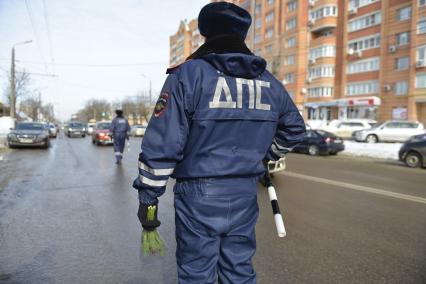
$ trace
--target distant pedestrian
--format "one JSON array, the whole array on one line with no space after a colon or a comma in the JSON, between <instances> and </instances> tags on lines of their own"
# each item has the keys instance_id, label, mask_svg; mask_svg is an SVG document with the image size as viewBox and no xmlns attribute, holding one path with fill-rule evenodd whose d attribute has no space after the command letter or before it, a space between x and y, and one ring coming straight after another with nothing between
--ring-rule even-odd
<instances>
[{"instance_id":1,"label":"distant pedestrian","mask_svg":"<svg viewBox=\"0 0 426 284\"><path fill-rule=\"evenodd\" d=\"M139 191L139 207L138 216L143 228L143 248L149 252L161 251L161 240L156 229L161 224L157 218L158 206L158 197L164 193L169 176L175 178L174 198L177 252L178 283L183 284L217 283L252 284L256 282L256 275L252 265L252 258L256 249L255 226L258 217L257 182L266 173L262 160L278 160L301 141L305 132L304 121L295 105L281 83L266 68L266 61L249 51L244 41L251 23L251 16L247 11L231 3L215 2L203 7L198 18L198 28L207 41L181 65L168 70L168 75L148 126L142 144L142 151L139 156L139 176L132 185Z\"/></svg>"},{"instance_id":2,"label":"distant pedestrian","mask_svg":"<svg viewBox=\"0 0 426 284\"><path fill-rule=\"evenodd\" d=\"M123 157L123 154L125 145L125 141L129 139L128 133L130 130L130 126L127 120L123 115L123 111L119 109L115 110L117 116L114 118L109 129L112 135L113 139L113 144L116 161L116 164L120 164Z\"/></svg>"}]
</instances>

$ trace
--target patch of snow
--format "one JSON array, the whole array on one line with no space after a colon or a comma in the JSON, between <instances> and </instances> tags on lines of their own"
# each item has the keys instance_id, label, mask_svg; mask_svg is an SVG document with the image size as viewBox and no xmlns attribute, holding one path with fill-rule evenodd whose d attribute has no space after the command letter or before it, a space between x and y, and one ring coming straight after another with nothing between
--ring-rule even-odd
<instances>
[{"instance_id":1,"label":"patch of snow","mask_svg":"<svg viewBox=\"0 0 426 284\"><path fill-rule=\"evenodd\" d=\"M398 154L399 150L403 143L364 143L352 141L345 141L345 150L341 153L353 156L366 157L397 160L399 159Z\"/></svg>"}]
</instances>

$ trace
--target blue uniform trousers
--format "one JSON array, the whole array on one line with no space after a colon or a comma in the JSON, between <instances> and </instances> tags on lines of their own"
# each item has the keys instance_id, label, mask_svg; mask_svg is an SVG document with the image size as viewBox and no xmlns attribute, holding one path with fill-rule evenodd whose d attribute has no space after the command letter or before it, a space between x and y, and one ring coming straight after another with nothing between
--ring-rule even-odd
<instances>
[{"instance_id":1,"label":"blue uniform trousers","mask_svg":"<svg viewBox=\"0 0 426 284\"><path fill-rule=\"evenodd\" d=\"M115 154L116 159L119 161L122 159L123 155L124 148L125 146L125 142L127 137L127 133L122 133L124 134L115 134L113 135L114 139L113 146Z\"/></svg>"},{"instance_id":2,"label":"blue uniform trousers","mask_svg":"<svg viewBox=\"0 0 426 284\"><path fill-rule=\"evenodd\" d=\"M257 178L214 179L198 179L189 181L177 182L174 189L175 195L175 214L177 247L176 254L178 269L179 284L201 284L216 283L216 279L222 284L249 284L256 283L256 275L252 265L252 258L256 250L255 227L258 216L257 191Z\"/></svg>"}]
</instances>

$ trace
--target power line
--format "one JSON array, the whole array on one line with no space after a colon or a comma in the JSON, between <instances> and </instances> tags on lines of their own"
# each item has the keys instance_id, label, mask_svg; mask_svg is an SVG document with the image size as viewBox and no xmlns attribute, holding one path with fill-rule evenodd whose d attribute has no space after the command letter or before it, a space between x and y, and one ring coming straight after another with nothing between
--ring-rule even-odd
<instances>
[{"instance_id":1,"label":"power line","mask_svg":"<svg viewBox=\"0 0 426 284\"><path fill-rule=\"evenodd\" d=\"M46 64L50 65L62 66L77 67L92 67L96 68L111 67L136 67L150 65L158 65L167 63L169 62L163 61L153 61L149 62L127 63L117 63L97 64L75 63L51 63L47 62ZM15 61L24 63L33 64L45 64L44 62L33 61L21 60L17 60ZM10 59L6 58L0 58L0 60L5 61L10 61Z\"/></svg>"},{"instance_id":2,"label":"power line","mask_svg":"<svg viewBox=\"0 0 426 284\"><path fill-rule=\"evenodd\" d=\"M28 1L29 0L25 0L26 7L27 11L30 21L32 28L32 30L36 40L35 40L42 60L44 65L45 65L45 70L47 74L48 71L46 61L42 52L42 50L40 44L40 38L35 27L32 14L31 11Z\"/></svg>"},{"instance_id":3,"label":"power line","mask_svg":"<svg viewBox=\"0 0 426 284\"><path fill-rule=\"evenodd\" d=\"M46 0L43 0L43 12L47 30L47 34L49 45L49 53L52 61L53 67L54 69L54 63L55 61L53 53L53 48L51 34L50 25Z\"/></svg>"}]
</instances>

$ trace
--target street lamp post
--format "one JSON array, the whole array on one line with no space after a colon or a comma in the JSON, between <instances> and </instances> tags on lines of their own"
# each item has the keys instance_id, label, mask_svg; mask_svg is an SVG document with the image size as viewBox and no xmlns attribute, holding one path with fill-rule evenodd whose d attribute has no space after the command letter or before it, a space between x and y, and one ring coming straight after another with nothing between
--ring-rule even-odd
<instances>
[{"instance_id":1,"label":"street lamp post","mask_svg":"<svg viewBox=\"0 0 426 284\"><path fill-rule=\"evenodd\" d=\"M11 70L10 83L11 87L10 98L10 114L11 118L15 118L16 108L16 89L15 68L15 46L20 45L27 44L32 42L32 40L29 40L25 41L16 43L12 46L11 65Z\"/></svg>"},{"instance_id":2,"label":"street lamp post","mask_svg":"<svg viewBox=\"0 0 426 284\"><path fill-rule=\"evenodd\" d=\"M146 74L141 74L141 76L149 80L149 105L151 105L152 101L152 80L145 75Z\"/></svg>"}]
</instances>

